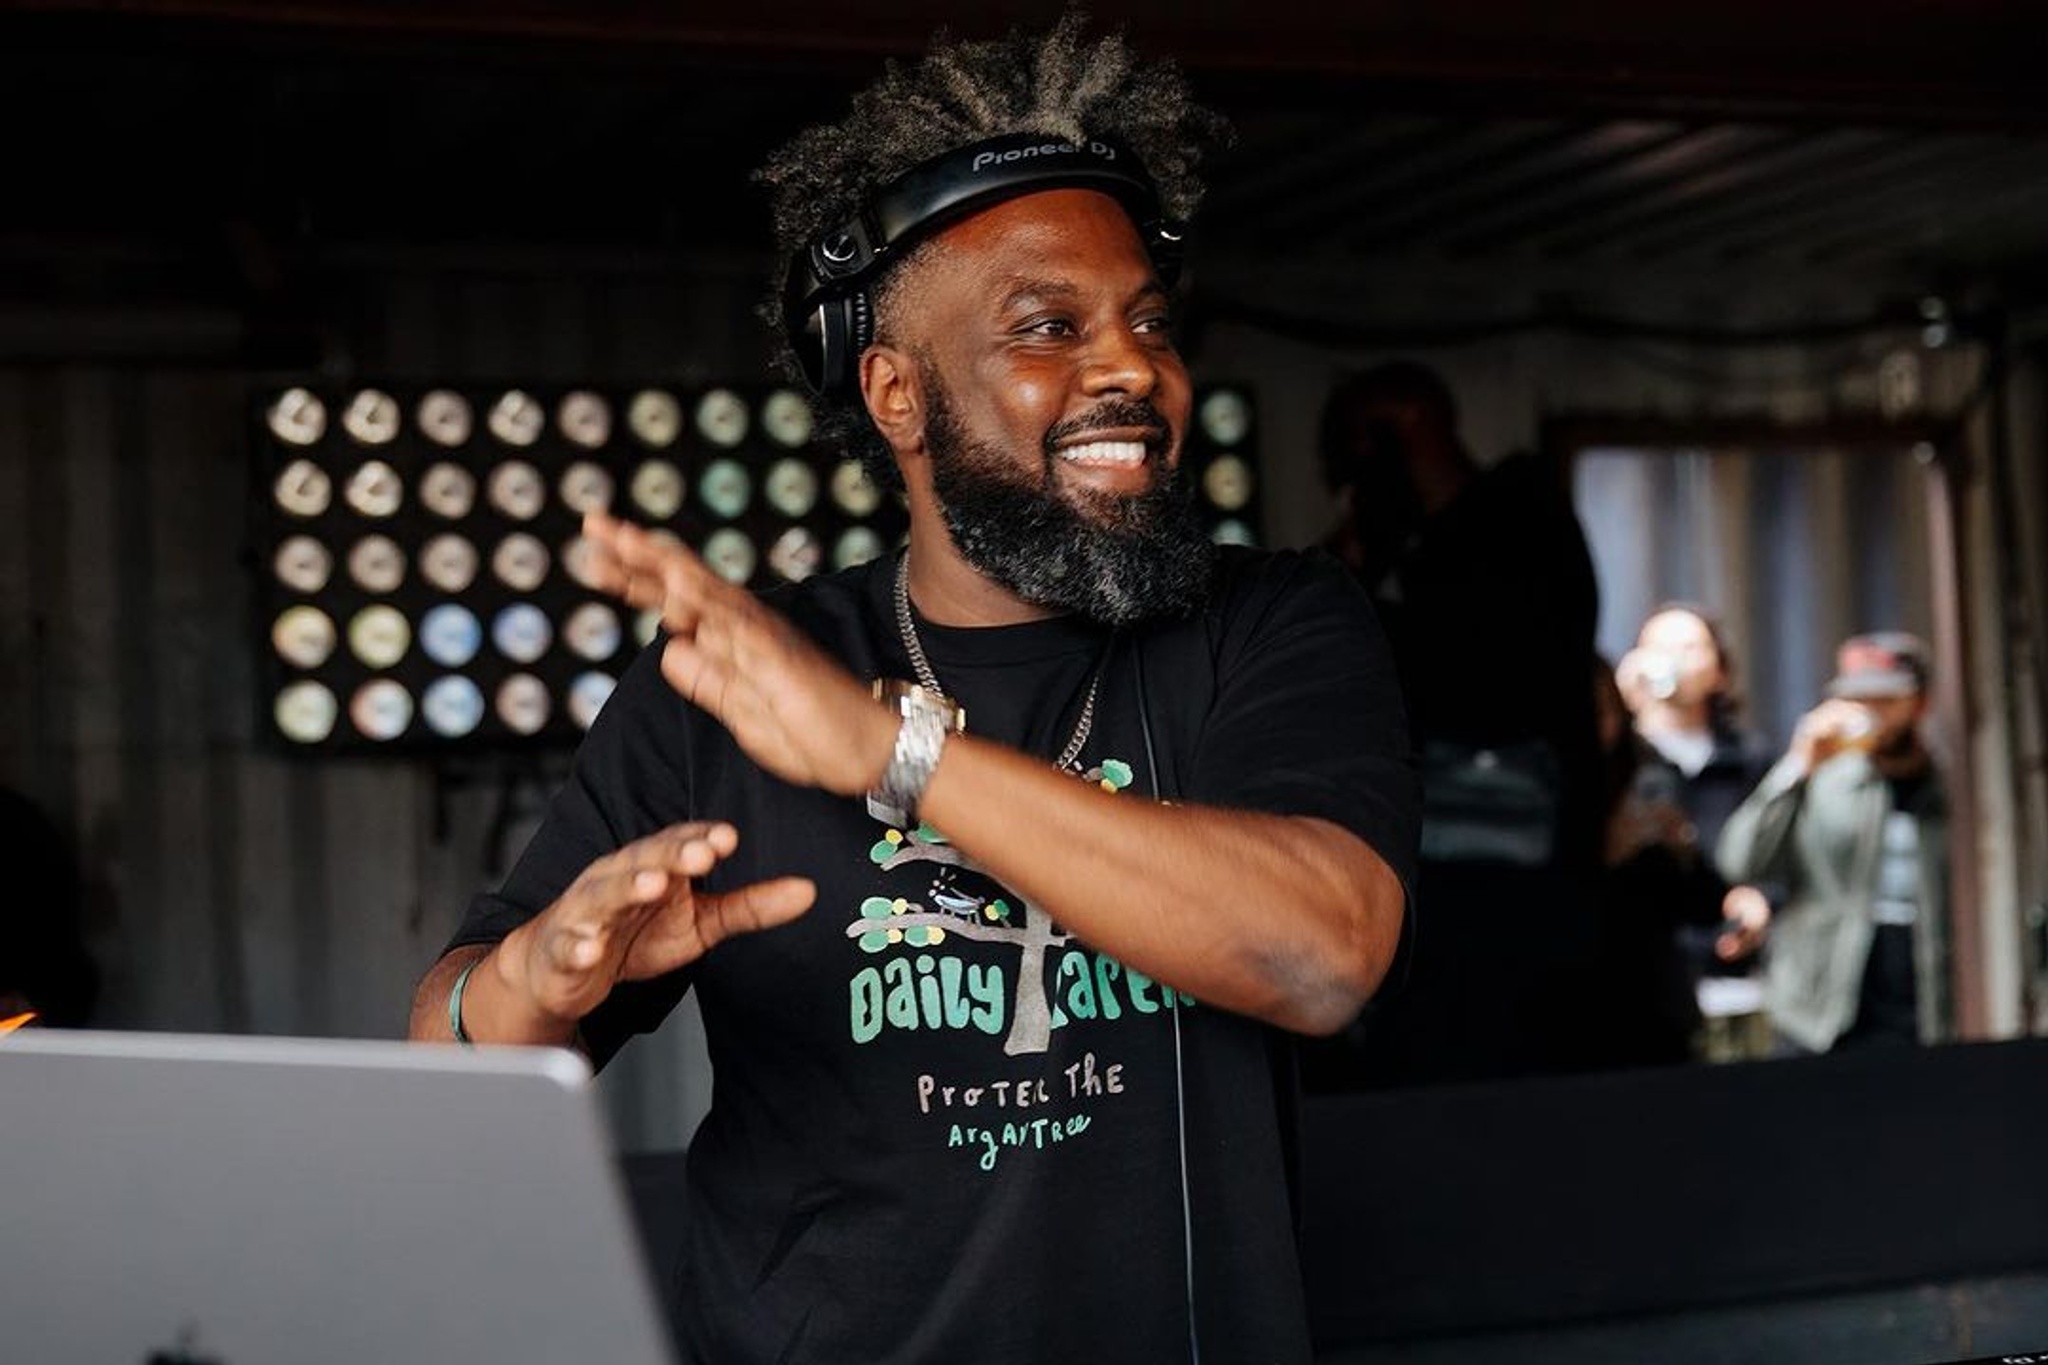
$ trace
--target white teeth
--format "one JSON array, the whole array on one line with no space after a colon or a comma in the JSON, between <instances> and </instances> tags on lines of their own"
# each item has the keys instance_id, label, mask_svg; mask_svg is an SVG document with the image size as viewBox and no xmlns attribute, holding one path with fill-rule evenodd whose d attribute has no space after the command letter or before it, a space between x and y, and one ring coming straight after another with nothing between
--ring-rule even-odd
<instances>
[{"instance_id":1,"label":"white teeth","mask_svg":"<svg viewBox=\"0 0 2048 1365\"><path fill-rule=\"evenodd\" d=\"M1144 443L1123 441L1098 441L1070 447L1059 452L1061 458L1066 461L1080 464L1119 467L1135 466L1143 462L1146 452Z\"/></svg>"}]
</instances>

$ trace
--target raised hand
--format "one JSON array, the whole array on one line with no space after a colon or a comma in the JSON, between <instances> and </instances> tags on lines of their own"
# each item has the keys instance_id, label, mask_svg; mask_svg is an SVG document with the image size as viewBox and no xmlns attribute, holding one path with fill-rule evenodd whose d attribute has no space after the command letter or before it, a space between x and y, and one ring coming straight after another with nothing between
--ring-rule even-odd
<instances>
[{"instance_id":1,"label":"raised hand","mask_svg":"<svg viewBox=\"0 0 2048 1365\"><path fill-rule=\"evenodd\" d=\"M1844 751L1859 747L1872 733L1872 719L1867 709L1848 700L1832 699L1822 702L1802 717L1795 727L1788 750L1808 774Z\"/></svg>"},{"instance_id":2,"label":"raised hand","mask_svg":"<svg viewBox=\"0 0 2048 1365\"><path fill-rule=\"evenodd\" d=\"M592 545L591 582L636 607L657 609L670 638L662 663L663 675L680 694L718 719L753 760L786 781L853 796L874 786L891 757L898 723L874 700L869 689L776 612L744 590L724 581L673 536L647 531L595 511L585 517L584 534Z\"/></svg>"},{"instance_id":3,"label":"raised hand","mask_svg":"<svg viewBox=\"0 0 2048 1365\"><path fill-rule=\"evenodd\" d=\"M592 863L548 910L509 935L501 949L509 979L519 983L525 1004L550 1019L573 1022L592 1012L619 982L651 978L690 964L725 938L786 923L807 910L815 898L815 885L803 878L778 878L718 894L701 892L694 883L737 847L738 834L730 824L691 821L656 832Z\"/></svg>"}]
</instances>

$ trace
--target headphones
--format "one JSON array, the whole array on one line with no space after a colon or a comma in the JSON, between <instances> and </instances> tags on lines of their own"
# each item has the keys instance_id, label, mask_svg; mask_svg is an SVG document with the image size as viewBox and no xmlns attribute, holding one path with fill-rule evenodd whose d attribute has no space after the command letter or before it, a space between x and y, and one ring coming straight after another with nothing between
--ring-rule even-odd
<instances>
[{"instance_id":1,"label":"headphones","mask_svg":"<svg viewBox=\"0 0 2048 1365\"><path fill-rule=\"evenodd\" d=\"M1156 188L1133 152L1110 138L1073 142L1040 133L1020 133L978 141L920 163L878 190L856 217L819 235L792 257L783 297L783 320L788 339L814 394L850 400L858 394L860 357L875 337L871 285L911 246L976 211L1025 194L1057 188L1091 188L1114 196L1130 213L1161 280L1170 288L1179 275L1185 227L1162 214Z\"/></svg>"}]
</instances>

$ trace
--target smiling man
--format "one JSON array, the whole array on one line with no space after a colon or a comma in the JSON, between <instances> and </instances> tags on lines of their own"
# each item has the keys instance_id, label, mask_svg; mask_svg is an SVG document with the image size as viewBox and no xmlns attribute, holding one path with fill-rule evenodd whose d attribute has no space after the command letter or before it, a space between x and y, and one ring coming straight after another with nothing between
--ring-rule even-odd
<instances>
[{"instance_id":1,"label":"smiling man","mask_svg":"<svg viewBox=\"0 0 2048 1365\"><path fill-rule=\"evenodd\" d=\"M1342 1028L1385 977L1401 936L1419 804L1391 668L1367 602L1336 563L1319 555L1220 552L1200 533L1179 468L1192 391L1171 332L1172 277L1210 119L1189 105L1178 76L1067 20L1049 34L944 46L860 96L845 123L805 133L766 170L789 271L774 312L828 428L908 501L906 551L760 599L726 585L681 545L597 514L587 524L607 587L661 613L667 636L631 670L587 739L570 780L503 889L480 898L416 997L415 1037L580 1044L599 1062L697 990L715 1069L716 1097L692 1147L679 1317L685 1351L704 1361L1308 1360L1295 1240L1290 1035Z\"/></svg>"}]
</instances>

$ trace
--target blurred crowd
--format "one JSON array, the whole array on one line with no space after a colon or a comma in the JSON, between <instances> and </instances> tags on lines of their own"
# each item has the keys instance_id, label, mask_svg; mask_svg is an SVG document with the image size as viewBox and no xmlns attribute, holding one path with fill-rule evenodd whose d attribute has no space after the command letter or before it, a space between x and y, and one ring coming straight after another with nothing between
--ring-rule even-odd
<instances>
[{"instance_id":1,"label":"blurred crowd","mask_svg":"<svg viewBox=\"0 0 2048 1365\"><path fill-rule=\"evenodd\" d=\"M1434 371L1401 361L1351 376L1330 398L1322 428L1323 471L1342 515L1329 543L1375 600L1400 672L1424 788L1423 856L1408 940L1391 986L1344 1037L1310 1045L1304 1067L1311 1088L1337 1089L1504 1077L1616 1066L1790 1055L1941 1040L1951 1031L1946 801L1921 729L1931 680L1927 647L1899 631L1860 635L1839 645L1833 679L1780 752L1745 724L1735 653L1711 605L1669 602L1643 620L1633 648L1611 663L1594 650L1599 587L1561 472L1527 452L1482 467L1461 440L1454 397Z\"/></svg>"}]
</instances>

